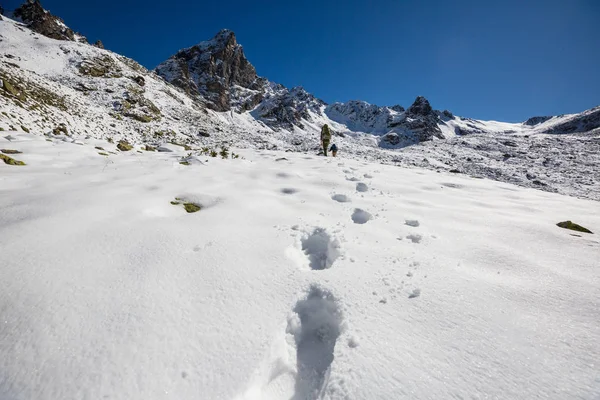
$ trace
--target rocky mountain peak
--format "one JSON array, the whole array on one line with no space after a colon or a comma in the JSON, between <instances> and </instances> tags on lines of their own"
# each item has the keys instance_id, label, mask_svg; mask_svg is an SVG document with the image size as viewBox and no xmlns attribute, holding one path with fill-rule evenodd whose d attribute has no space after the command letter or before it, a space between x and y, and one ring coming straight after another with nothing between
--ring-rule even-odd
<instances>
[{"instance_id":1,"label":"rocky mountain peak","mask_svg":"<svg viewBox=\"0 0 600 400\"><path fill-rule=\"evenodd\" d=\"M227 111L234 107L244 109L253 108L260 100L260 90L264 82L258 78L255 68L246 58L242 47L237 42L234 32L223 28L212 39L180 51L158 66L154 71L166 80L183 89L190 95L204 97L209 107L217 111Z\"/></svg>"},{"instance_id":2,"label":"rocky mountain peak","mask_svg":"<svg viewBox=\"0 0 600 400\"><path fill-rule=\"evenodd\" d=\"M75 32L66 25L62 19L52 14L43 8L39 0L28 0L15 10L13 14L15 18L19 19L32 30L43 35L54 39L61 40L75 41L83 43L87 43L87 39Z\"/></svg>"},{"instance_id":3,"label":"rocky mountain peak","mask_svg":"<svg viewBox=\"0 0 600 400\"><path fill-rule=\"evenodd\" d=\"M431 114L433 110L429 102L426 98L422 96L418 96L415 100L413 104L408 108L407 113L414 115L427 116Z\"/></svg>"}]
</instances>

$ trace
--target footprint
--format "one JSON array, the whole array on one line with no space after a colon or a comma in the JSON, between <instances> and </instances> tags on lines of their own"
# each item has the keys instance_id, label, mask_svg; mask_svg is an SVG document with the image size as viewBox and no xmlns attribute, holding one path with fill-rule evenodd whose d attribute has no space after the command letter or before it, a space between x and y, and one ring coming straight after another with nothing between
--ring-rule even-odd
<instances>
[{"instance_id":1,"label":"footprint","mask_svg":"<svg viewBox=\"0 0 600 400\"><path fill-rule=\"evenodd\" d=\"M420 296L421 292L421 291L419 288L415 288L408 297L410 299L416 298Z\"/></svg>"},{"instance_id":2,"label":"footprint","mask_svg":"<svg viewBox=\"0 0 600 400\"><path fill-rule=\"evenodd\" d=\"M373 176L369 174L364 174L364 177L368 179L374 178L373 177Z\"/></svg>"},{"instance_id":3,"label":"footprint","mask_svg":"<svg viewBox=\"0 0 600 400\"><path fill-rule=\"evenodd\" d=\"M418 234L411 234L406 236L406 238L410 240L414 243L420 243L422 239L422 235Z\"/></svg>"},{"instance_id":4,"label":"footprint","mask_svg":"<svg viewBox=\"0 0 600 400\"><path fill-rule=\"evenodd\" d=\"M373 219L373 215L368 212L358 208L357 207L351 217L354 223L360 224L364 224Z\"/></svg>"},{"instance_id":5,"label":"footprint","mask_svg":"<svg viewBox=\"0 0 600 400\"><path fill-rule=\"evenodd\" d=\"M333 264L341 254L341 246L339 240L331 235L323 228L317 227L310 233L304 236L301 240L301 244L302 250L309 260L309 265L312 270L322 270L331 268Z\"/></svg>"},{"instance_id":6,"label":"footprint","mask_svg":"<svg viewBox=\"0 0 600 400\"><path fill-rule=\"evenodd\" d=\"M420 225L419 221L417 220L405 220L405 225L407 225L413 227L419 227Z\"/></svg>"},{"instance_id":7,"label":"footprint","mask_svg":"<svg viewBox=\"0 0 600 400\"><path fill-rule=\"evenodd\" d=\"M333 194L331 198L336 201L341 203L350 202L351 202L350 198L346 195L342 194Z\"/></svg>"},{"instance_id":8,"label":"footprint","mask_svg":"<svg viewBox=\"0 0 600 400\"><path fill-rule=\"evenodd\" d=\"M441 185L446 187L458 189L463 189L464 187L464 185L452 183L441 183Z\"/></svg>"},{"instance_id":9,"label":"footprint","mask_svg":"<svg viewBox=\"0 0 600 400\"><path fill-rule=\"evenodd\" d=\"M346 177L346 179L347 181L356 182L360 180L359 178L355 177Z\"/></svg>"},{"instance_id":10,"label":"footprint","mask_svg":"<svg viewBox=\"0 0 600 400\"><path fill-rule=\"evenodd\" d=\"M283 194L294 194L298 192L298 189L292 188L285 188L281 189L281 191Z\"/></svg>"},{"instance_id":11,"label":"footprint","mask_svg":"<svg viewBox=\"0 0 600 400\"><path fill-rule=\"evenodd\" d=\"M327 385L329 370L334 358L334 351L337 339L341 335L343 318L335 298L331 293L313 284L309 290L307 297L296 304L293 315L288 322L287 332L294 335L296 345L297 373L293 400L314 400L320 398Z\"/></svg>"},{"instance_id":12,"label":"footprint","mask_svg":"<svg viewBox=\"0 0 600 400\"><path fill-rule=\"evenodd\" d=\"M359 192L364 192L368 191L368 186L364 183L360 182L356 184L356 190Z\"/></svg>"},{"instance_id":13,"label":"footprint","mask_svg":"<svg viewBox=\"0 0 600 400\"><path fill-rule=\"evenodd\" d=\"M291 175L287 173L284 172L280 172L275 175L279 178L280 178L284 179L292 177L291 176Z\"/></svg>"}]
</instances>

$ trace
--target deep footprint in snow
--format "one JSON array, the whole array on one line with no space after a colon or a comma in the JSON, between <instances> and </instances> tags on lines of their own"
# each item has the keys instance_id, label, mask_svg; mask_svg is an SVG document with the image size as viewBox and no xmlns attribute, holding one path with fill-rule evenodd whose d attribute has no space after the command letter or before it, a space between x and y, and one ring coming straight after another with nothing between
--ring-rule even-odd
<instances>
[{"instance_id":1,"label":"deep footprint in snow","mask_svg":"<svg viewBox=\"0 0 600 400\"><path fill-rule=\"evenodd\" d=\"M294 194L298 192L298 189L292 188L285 188L281 189L281 191L283 194Z\"/></svg>"},{"instance_id":2,"label":"deep footprint in snow","mask_svg":"<svg viewBox=\"0 0 600 400\"><path fill-rule=\"evenodd\" d=\"M337 340L341 332L343 319L336 300L332 294L317 286L311 286L307 297L297 303L294 309L295 314L288 322L287 332L294 335L296 345L297 363L297 374L295 388L295 393L292 400L314 400L320 397L326 384L329 369L334 359L334 351Z\"/></svg>"},{"instance_id":3,"label":"deep footprint in snow","mask_svg":"<svg viewBox=\"0 0 600 400\"><path fill-rule=\"evenodd\" d=\"M356 184L356 190L359 192L364 192L368 191L368 186L364 183L360 182Z\"/></svg>"},{"instance_id":4,"label":"deep footprint in snow","mask_svg":"<svg viewBox=\"0 0 600 400\"><path fill-rule=\"evenodd\" d=\"M405 225L407 225L413 227L419 227L420 225L419 221L417 220L405 220Z\"/></svg>"},{"instance_id":5,"label":"deep footprint in snow","mask_svg":"<svg viewBox=\"0 0 600 400\"><path fill-rule=\"evenodd\" d=\"M309 261L309 265L312 270L322 270L331 268L333 264L341 254L341 247L340 242L323 228L317 227L310 233L304 236L301 240L302 251L307 255Z\"/></svg>"},{"instance_id":6,"label":"deep footprint in snow","mask_svg":"<svg viewBox=\"0 0 600 400\"><path fill-rule=\"evenodd\" d=\"M342 194L335 194L331 196L332 200L342 203L349 202L351 201L349 197L349 196Z\"/></svg>"},{"instance_id":7,"label":"deep footprint in snow","mask_svg":"<svg viewBox=\"0 0 600 400\"><path fill-rule=\"evenodd\" d=\"M364 224L373 219L373 215L368 212L358 208L357 207L351 217L354 223L359 224Z\"/></svg>"}]
</instances>

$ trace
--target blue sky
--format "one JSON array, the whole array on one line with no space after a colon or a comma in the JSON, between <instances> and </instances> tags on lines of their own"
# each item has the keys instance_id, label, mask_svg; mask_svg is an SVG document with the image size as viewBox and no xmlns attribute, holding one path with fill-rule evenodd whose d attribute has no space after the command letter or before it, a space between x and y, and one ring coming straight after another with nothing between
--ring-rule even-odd
<instances>
[{"instance_id":1,"label":"blue sky","mask_svg":"<svg viewBox=\"0 0 600 400\"><path fill-rule=\"evenodd\" d=\"M343 1L201 1L111 0L84 2L77 0L42 0L44 7L63 18L70 27L88 36L90 40L101 39L107 48L128 56L151 68L181 49L210 38L224 27L233 30L259 75L290 87L300 85L328 103L358 99L381 105L401 104L407 108L418 94L427 97L435 109L448 109L458 115L482 119L521 121L531 116L578 112L600 104L600 0L463 1L403 1L399 0ZM14 9L21 1L3 1L5 9Z\"/></svg>"}]
</instances>

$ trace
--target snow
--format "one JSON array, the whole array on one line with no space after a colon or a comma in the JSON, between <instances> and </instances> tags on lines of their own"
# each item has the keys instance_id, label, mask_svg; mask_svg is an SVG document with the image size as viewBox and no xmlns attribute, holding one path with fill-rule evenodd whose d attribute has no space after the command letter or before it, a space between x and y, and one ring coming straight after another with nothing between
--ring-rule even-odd
<instances>
[{"instance_id":1,"label":"snow","mask_svg":"<svg viewBox=\"0 0 600 400\"><path fill-rule=\"evenodd\" d=\"M232 111L219 113L205 108L197 98L195 102L181 90L118 54L81 43L54 40L34 33L5 17L0 26L0 74L12 81L27 83L31 94L43 89L63 100L67 109L28 99L24 107L4 96L0 96L0 106L5 114L0 115L0 129L47 133L64 122L74 139L125 140L135 144L146 143L154 147L167 148L170 141L205 147L217 147L224 144L249 149L288 150L296 152L314 151L320 147L319 138L322 125L327 123L336 134L333 141L339 149L340 156L357 160L441 171L456 170L466 174L600 201L600 151L599 130L582 134L548 135L539 133L574 119L589 116L593 109L579 114L556 117L534 126L455 118L440 116L439 125L447 139L428 142L402 148L403 143L388 146L381 138L390 131L404 137L410 133L399 127L387 129L385 124L402 119L404 113L358 101L327 106L301 88L288 89L266 80L265 100L256 109L241 113ZM277 130L260 119L261 111L268 111L288 100L306 115L301 126L283 127ZM123 101L138 92L160 110L160 118L147 123L115 113L115 108L123 107ZM83 62L92 62L107 56L123 76L118 78L104 77L98 78L82 75L77 67ZM231 89L242 103L253 95L253 91L235 87ZM456 136L457 128L481 129L481 134ZM145 86L141 87L131 79L138 76L144 77ZM506 147L507 140L516 143L518 147ZM158 136L157 132L171 132L175 134ZM136 107L136 112L147 110L143 107ZM199 133L210 135L199 137Z\"/></svg>"},{"instance_id":2,"label":"snow","mask_svg":"<svg viewBox=\"0 0 600 400\"><path fill-rule=\"evenodd\" d=\"M0 164L0 399L17 399L298 399L597 398L600 394L597 363L600 358L600 268L600 203L462 175L301 153L233 149L245 158L226 160L196 156L200 162L185 167L178 162L189 153L174 145L171 152L119 152L114 144L95 138L79 138L80 146L69 139L5 131L0 136L0 148L23 151L13 156L28 165L19 167ZM566 219L583 225L597 234L580 234L555 226ZM169 204L177 198L200 204L202 210L188 215L181 205ZM345 171L364 177L369 190L360 193ZM95 145L115 154L100 156Z\"/></svg>"}]
</instances>

